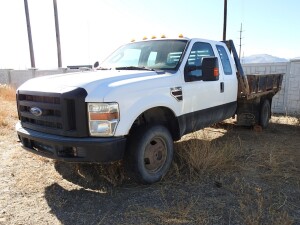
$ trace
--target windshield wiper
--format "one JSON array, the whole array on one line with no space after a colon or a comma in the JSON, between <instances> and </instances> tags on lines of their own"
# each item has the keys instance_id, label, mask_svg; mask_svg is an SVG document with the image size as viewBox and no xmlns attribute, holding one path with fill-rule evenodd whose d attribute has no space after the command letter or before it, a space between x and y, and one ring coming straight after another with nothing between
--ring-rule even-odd
<instances>
[{"instance_id":1,"label":"windshield wiper","mask_svg":"<svg viewBox=\"0 0 300 225\"><path fill-rule=\"evenodd\" d=\"M157 70L145 67L130 66L126 66L124 67L117 67L114 69L119 70L144 70L151 71L155 71Z\"/></svg>"}]
</instances>

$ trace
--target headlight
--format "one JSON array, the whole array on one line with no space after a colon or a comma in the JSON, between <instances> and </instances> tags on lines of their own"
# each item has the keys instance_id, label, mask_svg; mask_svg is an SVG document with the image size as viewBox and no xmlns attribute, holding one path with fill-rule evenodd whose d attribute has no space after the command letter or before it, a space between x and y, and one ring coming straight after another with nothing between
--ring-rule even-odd
<instances>
[{"instance_id":1,"label":"headlight","mask_svg":"<svg viewBox=\"0 0 300 225\"><path fill-rule=\"evenodd\" d=\"M119 108L117 103L88 103L89 125L89 129L91 136L113 136L115 132L115 130L119 121Z\"/></svg>"}]
</instances>

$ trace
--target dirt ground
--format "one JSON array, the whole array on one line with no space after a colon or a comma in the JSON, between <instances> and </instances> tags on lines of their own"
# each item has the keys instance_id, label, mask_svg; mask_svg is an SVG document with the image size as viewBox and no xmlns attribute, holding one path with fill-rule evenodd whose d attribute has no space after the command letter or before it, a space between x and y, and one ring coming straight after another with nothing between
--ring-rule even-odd
<instances>
[{"instance_id":1,"label":"dirt ground","mask_svg":"<svg viewBox=\"0 0 300 225\"><path fill-rule=\"evenodd\" d=\"M2 101L0 115L1 120L0 129L0 224L145 224L300 224L300 120L294 117L273 116L270 126L265 130L238 127L230 120L185 137L175 144L176 150L174 162L169 173L161 182L151 185L138 185L127 178L121 163L106 166L69 164L46 159L32 154L22 149L19 144L14 129L14 125L17 120L14 101Z\"/></svg>"}]
</instances>

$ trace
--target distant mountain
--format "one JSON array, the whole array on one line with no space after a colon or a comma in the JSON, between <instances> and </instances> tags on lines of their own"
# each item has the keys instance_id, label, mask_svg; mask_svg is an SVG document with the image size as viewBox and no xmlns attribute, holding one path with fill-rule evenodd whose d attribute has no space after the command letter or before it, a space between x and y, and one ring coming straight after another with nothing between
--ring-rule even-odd
<instances>
[{"instance_id":1,"label":"distant mountain","mask_svg":"<svg viewBox=\"0 0 300 225\"><path fill-rule=\"evenodd\" d=\"M256 54L258 55L253 55L241 58L241 62L242 64L255 63L270 63L283 62L287 62L290 61L284 58L281 58L273 56L266 54Z\"/></svg>"},{"instance_id":2,"label":"distant mountain","mask_svg":"<svg viewBox=\"0 0 300 225\"><path fill-rule=\"evenodd\" d=\"M300 60L300 56L298 57L292 58L292 60Z\"/></svg>"}]
</instances>

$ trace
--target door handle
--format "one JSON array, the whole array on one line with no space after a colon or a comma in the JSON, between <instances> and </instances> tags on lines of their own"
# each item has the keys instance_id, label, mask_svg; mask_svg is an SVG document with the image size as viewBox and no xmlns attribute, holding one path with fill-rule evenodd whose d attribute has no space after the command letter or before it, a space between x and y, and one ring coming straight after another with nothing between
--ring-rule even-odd
<instances>
[{"instance_id":1,"label":"door handle","mask_svg":"<svg viewBox=\"0 0 300 225\"><path fill-rule=\"evenodd\" d=\"M220 82L220 92L223 93L224 91L224 82Z\"/></svg>"}]
</instances>

